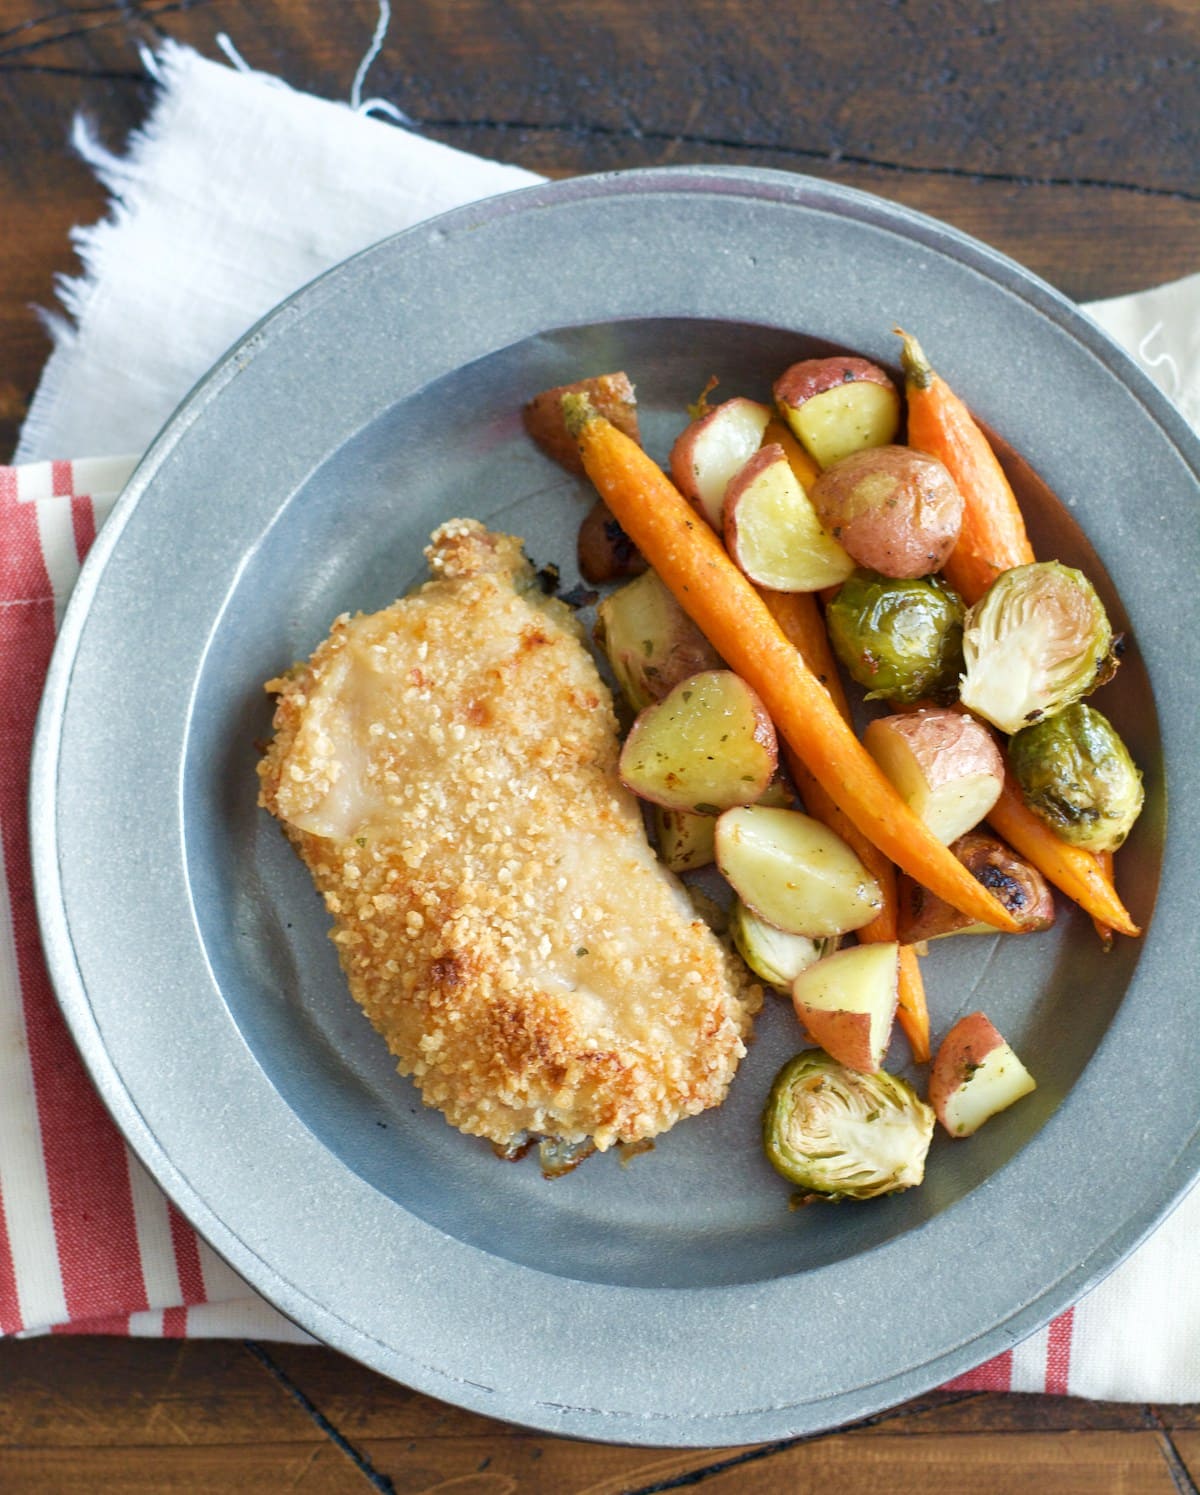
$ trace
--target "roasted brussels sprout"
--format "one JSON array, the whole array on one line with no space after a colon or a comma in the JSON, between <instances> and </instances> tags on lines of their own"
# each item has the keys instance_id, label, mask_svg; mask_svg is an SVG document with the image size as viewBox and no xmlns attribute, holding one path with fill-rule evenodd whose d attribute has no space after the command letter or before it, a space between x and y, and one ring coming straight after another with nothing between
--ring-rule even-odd
<instances>
[{"instance_id":1,"label":"roasted brussels sprout","mask_svg":"<svg viewBox=\"0 0 1200 1495\"><path fill-rule=\"evenodd\" d=\"M1143 805L1142 779L1118 733L1103 714L1083 704L1076 704L1013 735L1009 745L1010 762L1028 807L1048 823L1065 842L1096 852L1115 850L1124 842Z\"/></svg>"},{"instance_id":2,"label":"roasted brussels sprout","mask_svg":"<svg viewBox=\"0 0 1200 1495\"><path fill-rule=\"evenodd\" d=\"M750 911L740 899L736 899L730 911L730 931L736 948L754 975L778 991L789 994L793 981L803 971L837 949L840 940L835 936L822 939L787 933L769 924Z\"/></svg>"},{"instance_id":3,"label":"roasted brussels sprout","mask_svg":"<svg viewBox=\"0 0 1200 1495\"><path fill-rule=\"evenodd\" d=\"M865 1074L848 1070L819 1049L804 1051L784 1065L776 1078L764 1111L763 1132L765 1155L776 1170L811 1196L865 1199L903 1190L921 1183L935 1120L934 1114L905 1081L881 1071Z\"/></svg>"},{"instance_id":4,"label":"roasted brussels sprout","mask_svg":"<svg viewBox=\"0 0 1200 1495\"><path fill-rule=\"evenodd\" d=\"M954 700L963 666L962 639L965 608L960 598L938 578L893 579L859 569L843 585L825 613L834 650L854 680L867 689L869 699L880 698L909 703L925 698L945 703Z\"/></svg>"},{"instance_id":5,"label":"roasted brussels sprout","mask_svg":"<svg viewBox=\"0 0 1200 1495\"><path fill-rule=\"evenodd\" d=\"M1083 573L1057 562L1038 562L1004 571L967 615L963 639L965 674L959 692L963 704L1007 733L1013 733L1076 702L1113 676L1117 665L1112 631L1103 604Z\"/></svg>"}]
</instances>

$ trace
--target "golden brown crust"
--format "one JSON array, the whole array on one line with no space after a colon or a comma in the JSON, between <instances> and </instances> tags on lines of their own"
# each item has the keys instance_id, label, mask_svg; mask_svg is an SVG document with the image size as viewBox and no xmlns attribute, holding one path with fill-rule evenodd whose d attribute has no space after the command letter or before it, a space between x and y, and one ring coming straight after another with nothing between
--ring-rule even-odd
<instances>
[{"instance_id":1,"label":"golden brown crust","mask_svg":"<svg viewBox=\"0 0 1200 1495\"><path fill-rule=\"evenodd\" d=\"M461 1129L507 1145L526 1130L606 1146L649 1137L723 1099L762 994L689 907L646 845L639 809L616 781L617 744L612 702L566 610L515 590L520 544L456 520L435 534L430 565L440 578L377 615L340 618L306 667L268 685L278 694L274 740L260 766L262 804L282 820L336 920L332 935L354 996L430 1103Z\"/></svg>"}]
</instances>

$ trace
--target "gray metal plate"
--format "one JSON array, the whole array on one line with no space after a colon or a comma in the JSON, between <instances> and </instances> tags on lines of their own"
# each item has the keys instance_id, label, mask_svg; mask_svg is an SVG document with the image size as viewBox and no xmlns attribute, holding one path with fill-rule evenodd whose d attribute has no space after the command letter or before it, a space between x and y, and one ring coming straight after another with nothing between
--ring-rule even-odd
<instances>
[{"instance_id":1,"label":"gray metal plate","mask_svg":"<svg viewBox=\"0 0 1200 1495\"><path fill-rule=\"evenodd\" d=\"M535 188L455 212L384 243L325 276L267 318L199 386L154 445L94 549L65 620L39 723L32 805L38 899L50 967L69 1023L104 1099L146 1165L205 1236L259 1291L317 1336L405 1383L481 1412L575 1436L654 1444L741 1443L818 1430L916 1393L1014 1343L1108 1271L1170 1207L1200 1169L1200 1037L1192 985L1200 958L1189 876L1200 839L1196 760L1197 442L1131 362L1067 302L1018 267L936 222L853 192L777 172L701 169L612 175ZM584 490L530 447L518 409L540 387L621 366L638 382L651 448L660 458L707 374L720 373L723 392L767 396L773 373L825 342L893 361L895 322L914 329L975 410L1018 448L1062 497L1030 517L1040 551L1086 567L1134 644L1104 703L1146 771L1148 807L1120 864L1132 911L1150 930L1105 958L1086 918L1064 910L1055 932L1027 940L950 940L925 963L936 1030L982 1005L1034 1070L1040 1089L967 1143L935 1142L925 1187L888 1201L795 1213L759 1151L756 1120L774 1069L801 1044L785 1004L771 1002L726 1106L680 1126L627 1169L605 1156L550 1184L532 1163L506 1165L423 1109L347 996L307 874L255 802L254 741L270 728L263 680L313 648L339 610L385 605L417 575L428 530L453 512L511 529L570 576Z\"/></svg>"}]
</instances>

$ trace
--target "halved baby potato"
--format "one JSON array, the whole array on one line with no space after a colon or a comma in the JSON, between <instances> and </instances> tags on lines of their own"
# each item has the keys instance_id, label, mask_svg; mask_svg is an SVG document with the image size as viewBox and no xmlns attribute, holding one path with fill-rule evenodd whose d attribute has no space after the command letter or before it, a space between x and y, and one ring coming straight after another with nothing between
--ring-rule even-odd
<instances>
[{"instance_id":1,"label":"halved baby potato","mask_svg":"<svg viewBox=\"0 0 1200 1495\"><path fill-rule=\"evenodd\" d=\"M864 448L884 446L893 441L899 427L901 402L897 387L883 370L861 357L847 356L804 360L789 367L774 384L774 394L778 407L796 436L822 468Z\"/></svg>"},{"instance_id":2,"label":"halved baby potato","mask_svg":"<svg viewBox=\"0 0 1200 1495\"><path fill-rule=\"evenodd\" d=\"M811 499L822 522L861 566L893 578L917 578L942 569L961 532L964 500L945 466L934 457L903 446L888 445L852 453L825 469L813 485Z\"/></svg>"},{"instance_id":3,"label":"halved baby potato","mask_svg":"<svg viewBox=\"0 0 1200 1495\"><path fill-rule=\"evenodd\" d=\"M777 591L811 592L842 583L855 570L855 562L837 541L825 531L782 446L774 444L762 447L731 480L724 496L723 525L727 550L744 574L754 583Z\"/></svg>"},{"instance_id":4,"label":"halved baby potato","mask_svg":"<svg viewBox=\"0 0 1200 1495\"><path fill-rule=\"evenodd\" d=\"M621 781L640 797L665 808L713 814L734 806L750 805L768 788L779 761L775 728L757 693L739 676L725 669L697 673L680 682L660 701L641 711L625 740L618 763Z\"/></svg>"},{"instance_id":5,"label":"halved baby potato","mask_svg":"<svg viewBox=\"0 0 1200 1495\"><path fill-rule=\"evenodd\" d=\"M635 712L665 697L674 686L692 674L721 667L722 660L659 577L651 569L603 599L597 607L595 638L607 657L618 684Z\"/></svg>"},{"instance_id":6,"label":"halved baby potato","mask_svg":"<svg viewBox=\"0 0 1200 1495\"><path fill-rule=\"evenodd\" d=\"M863 744L900 795L936 838L948 845L983 821L998 799L1004 783L1004 762L990 731L970 715L949 709L926 709L870 721L863 735Z\"/></svg>"},{"instance_id":7,"label":"halved baby potato","mask_svg":"<svg viewBox=\"0 0 1200 1495\"><path fill-rule=\"evenodd\" d=\"M670 457L670 468L675 485L720 534L722 528L722 515L727 487L730 481L758 449L772 412L765 406L743 397L736 397L717 406L685 428L675 442Z\"/></svg>"},{"instance_id":8,"label":"halved baby potato","mask_svg":"<svg viewBox=\"0 0 1200 1495\"><path fill-rule=\"evenodd\" d=\"M839 1063L864 1074L880 1070L890 1037L898 1001L899 947L895 942L860 944L829 956L802 972L793 983L793 1003L797 1015L814 1041Z\"/></svg>"},{"instance_id":9,"label":"halved baby potato","mask_svg":"<svg viewBox=\"0 0 1200 1495\"><path fill-rule=\"evenodd\" d=\"M527 432L544 451L567 470L583 477L584 469L576 439L567 431L562 408L563 395L582 394L587 396L596 411L640 445L637 403L634 387L625 372L621 371L583 379L542 391L526 404L523 410L523 419Z\"/></svg>"},{"instance_id":10,"label":"halved baby potato","mask_svg":"<svg viewBox=\"0 0 1200 1495\"><path fill-rule=\"evenodd\" d=\"M867 924L879 911L882 901L880 889L851 848L826 826L799 811L756 805L728 809L717 821L715 844L717 867L747 907L765 921L786 932L818 939L846 933Z\"/></svg>"}]
</instances>

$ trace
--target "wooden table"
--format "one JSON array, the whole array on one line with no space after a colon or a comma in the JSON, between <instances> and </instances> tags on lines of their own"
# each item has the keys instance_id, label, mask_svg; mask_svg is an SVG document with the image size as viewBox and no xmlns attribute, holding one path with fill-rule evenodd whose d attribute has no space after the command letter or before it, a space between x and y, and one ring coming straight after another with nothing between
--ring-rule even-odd
<instances>
[{"instance_id":1,"label":"wooden table","mask_svg":"<svg viewBox=\"0 0 1200 1495\"><path fill-rule=\"evenodd\" d=\"M395 100L429 136L551 174L686 162L744 163L793 169L870 190L934 214L1010 253L1077 299L1116 295L1200 269L1200 7L1188 0L817 0L791 6L765 0L590 0L393 0L391 29L366 91ZM740 1450L642 1451L571 1442L509 1428L392 1385L328 1350L229 1343L156 1343L64 1338L0 1345L0 1491L380 1490L496 1495L705 1490L960 1491L1196 1491L1200 1475L1200 1408L1101 1404L1037 1397L934 1393L852 1429L782 1445ZM72 112L85 109L115 146L142 117L151 95L135 46L174 37L215 56L214 35L226 30L248 62L319 94L343 99L377 17L373 0L0 0L0 451L10 451L49 344L30 304L50 305L53 275L75 269L67 231L102 214L104 194L65 144Z\"/></svg>"}]
</instances>

